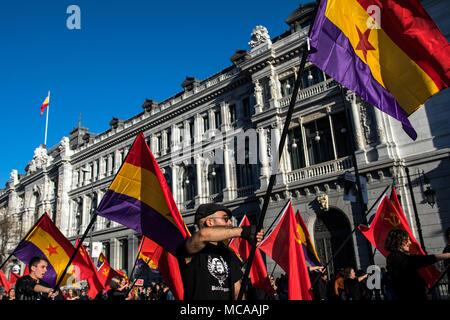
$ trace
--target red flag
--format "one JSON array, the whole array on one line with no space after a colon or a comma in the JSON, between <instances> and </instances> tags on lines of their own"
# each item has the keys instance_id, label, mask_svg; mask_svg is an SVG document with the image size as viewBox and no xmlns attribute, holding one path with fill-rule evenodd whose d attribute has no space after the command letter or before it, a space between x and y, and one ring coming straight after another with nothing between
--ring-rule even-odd
<instances>
[{"instance_id":1,"label":"red flag","mask_svg":"<svg viewBox=\"0 0 450 320\"><path fill-rule=\"evenodd\" d=\"M159 269L158 268L158 263L160 259L162 252L162 247L152 240L144 236L143 235L140 245L138 249L139 255L139 259L140 259L152 269L155 270Z\"/></svg>"},{"instance_id":2,"label":"red flag","mask_svg":"<svg viewBox=\"0 0 450 320\"><path fill-rule=\"evenodd\" d=\"M167 250L163 248L161 256L158 262L160 272L172 293L177 300L183 300L184 294L184 288L177 258L173 255Z\"/></svg>"},{"instance_id":3,"label":"red flag","mask_svg":"<svg viewBox=\"0 0 450 320\"><path fill-rule=\"evenodd\" d=\"M396 228L405 229L408 233L411 241L410 252L412 254L425 254L417 241L413 235L410 227L404 215L395 192L394 188L391 197L397 205L398 211L392 202L385 196L380 204L370 227L362 225L358 226L359 229L363 234L372 244L379 251L386 257L391 253L385 249L384 245L387 235L391 229ZM440 276L440 273L433 264L427 267L419 269L419 273L427 283L428 287L432 286Z\"/></svg>"},{"instance_id":4,"label":"red flag","mask_svg":"<svg viewBox=\"0 0 450 320\"><path fill-rule=\"evenodd\" d=\"M253 262L250 271L250 276L251 282L253 286L262 290L266 292L271 295L274 295L274 291L269 279L266 267L265 265L259 248L256 248L255 254ZM251 245L245 239L239 238L234 238L229 242L229 247L238 255L243 259L248 259L251 249ZM251 225L246 215L245 215L238 227L246 226Z\"/></svg>"},{"instance_id":5,"label":"red flag","mask_svg":"<svg viewBox=\"0 0 450 320\"><path fill-rule=\"evenodd\" d=\"M94 299L100 291L104 290L104 286L103 286L98 278L97 271L96 273L96 268L92 260L87 251L83 245L81 245L79 253L83 258L87 265L91 268L93 275L87 279L86 279L89 285L89 288L87 294L91 299ZM75 247L77 247L80 240L81 239L77 239L77 243L76 243Z\"/></svg>"},{"instance_id":6,"label":"red flag","mask_svg":"<svg viewBox=\"0 0 450 320\"><path fill-rule=\"evenodd\" d=\"M141 251L138 258L142 259L151 269L158 269L175 298L182 301L184 294L184 289L178 262L175 256L174 256L162 247L152 240L144 236L141 242Z\"/></svg>"},{"instance_id":7,"label":"red flag","mask_svg":"<svg viewBox=\"0 0 450 320\"><path fill-rule=\"evenodd\" d=\"M296 229L296 222L293 208L290 201L283 210L283 214L275 229L264 239L259 248L272 258L288 275L288 300L312 300L312 293L310 279L301 243L300 236Z\"/></svg>"},{"instance_id":8,"label":"red flag","mask_svg":"<svg viewBox=\"0 0 450 320\"><path fill-rule=\"evenodd\" d=\"M29 269L27 265L24 270L24 272L22 276L29 275Z\"/></svg>"},{"instance_id":9,"label":"red flag","mask_svg":"<svg viewBox=\"0 0 450 320\"><path fill-rule=\"evenodd\" d=\"M0 285L4 287L7 293L8 293L11 288L10 284L6 277L1 269L0 270Z\"/></svg>"},{"instance_id":10,"label":"red flag","mask_svg":"<svg viewBox=\"0 0 450 320\"><path fill-rule=\"evenodd\" d=\"M20 277L20 275L15 273L11 271L10 270L9 281L10 285L14 285L16 282Z\"/></svg>"},{"instance_id":11,"label":"red flag","mask_svg":"<svg viewBox=\"0 0 450 320\"><path fill-rule=\"evenodd\" d=\"M109 286L110 282L113 277L122 277L122 275L112 268L110 266L105 256L101 253L98 260L97 267L97 276L101 284L105 289L109 289L110 287Z\"/></svg>"}]
</instances>

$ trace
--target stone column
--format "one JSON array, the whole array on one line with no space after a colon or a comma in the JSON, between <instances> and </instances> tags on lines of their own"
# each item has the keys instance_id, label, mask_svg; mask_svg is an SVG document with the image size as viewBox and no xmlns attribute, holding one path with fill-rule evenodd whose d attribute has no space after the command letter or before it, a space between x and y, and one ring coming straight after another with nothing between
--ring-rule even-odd
<instances>
[{"instance_id":1,"label":"stone column","mask_svg":"<svg viewBox=\"0 0 450 320\"><path fill-rule=\"evenodd\" d=\"M221 102L220 103L221 113L222 123L221 128L222 126L221 131L226 131L231 130L230 117L229 107L229 103L227 101L223 101Z\"/></svg>"},{"instance_id":2,"label":"stone column","mask_svg":"<svg viewBox=\"0 0 450 320\"><path fill-rule=\"evenodd\" d=\"M111 153L107 155L106 164L106 176L110 176L112 174L113 166L112 161L112 157Z\"/></svg>"},{"instance_id":3,"label":"stone column","mask_svg":"<svg viewBox=\"0 0 450 320\"><path fill-rule=\"evenodd\" d=\"M57 189L58 194L57 197L57 204L56 209L57 213L56 218L56 223L61 229L64 234L68 234L70 228L69 223L70 209L69 205L70 199L68 194L71 190L72 172L72 168L71 164L67 161L63 161L58 170L58 183L59 185Z\"/></svg>"},{"instance_id":4,"label":"stone column","mask_svg":"<svg viewBox=\"0 0 450 320\"><path fill-rule=\"evenodd\" d=\"M352 120L353 127L356 143L356 147L357 151L360 150L364 150L364 142L362 130L361 125L360 116L358 108L356 101L356 96L354 92L348 91L346 95L346 99L351 105L351 112L350 112Z\"/></svg>"},{"instance_id":5,"label":"stone column","mask_svg":"<svg viewBox=\"0 0 450 320\"><path fill-rule=\"evenodd\" d=\"M225 188L223 192L224 196L224 201L228 201L232 200L236 197L232 179L232 167L230 159L231 157L230 155L232 151L226 143L223 150L224 161L225 181Z\"/></svg>"},{"instance_id":6,"label":"stone column","mask_svg":"<svg viewBox=\"0 0 450 320\"><path fill-rule=\"evenodd\" d=\"M267 188L269 182L270 176L270 169L269 164L270 166L269 159L267 153L267 142L266 133L267 135L266 129L262 128L257 128L259 143L259 154L261 166L261 174L260 176L261 188Z\"/></svg>"},{"instance_id":7,"label":"stone column","mask_svg":"<svg viewBox=\"0 0 450 320\"><path fill-rule=\"evenodd\" d=\"M168 142L167 137L168 139L167 130L163 130L161 134L162 134L162 140L161 138L162 143L161 150L160 149L161 155L163 155L167 154L168 148Z\"/></svg>"},{"instance_id":8,"label":"stone column","mask_svg":"<svg viewBox=\"0 0 450 320\"><path fill-rule=\"evenodd\" d=\"M196 157L195 155L196 175L197 190L197 194L195 197L195 205L197 206L200 204L205 203L204 198L205 198L203 190L202 168L202 164L203 160L202 157L197 155Z\"/></svg>"},{"instance_id":9,"label":"stone column","mask_svg":"<svg viewBox=\"0 0 450 320\"><path fill-rule=\"evenodd\" d=\"M178 165L171 163L170 166L171 170L172 186L172 195L177 206L179 206L178 186L177 184L178 178L177 180L178 170Z\"/></svg>"},{"instance_id":10,"label":"stone column","mask_svg":"<svg viewBox=\"0 0 450 320\"><path fill-rule=\"evenodd\" d=\"M99 167L98 165L99 174L98 176L99 180L104 178L105 176L106 166L105 162L105 158L104 156L100 156L99 161Z\"/></svg>"}]
</instances>

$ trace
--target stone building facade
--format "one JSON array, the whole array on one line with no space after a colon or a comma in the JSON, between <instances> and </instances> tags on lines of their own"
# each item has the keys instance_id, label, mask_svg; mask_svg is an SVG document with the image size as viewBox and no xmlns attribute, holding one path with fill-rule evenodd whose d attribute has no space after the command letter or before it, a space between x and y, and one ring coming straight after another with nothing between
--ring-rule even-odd
<instances>
[{"instance_id":1,"label":"stone building facade","mask_svg":"<svg viewBox=\"0 0 450 320\"><path fill-rule=\"evenodd\" d=\"M449 215L450 200L445 188L450 173L448 116L445 112L449 99L448 91L438 94L412 116L411 121L418 133L418 139L412 142L397 122L344 88L319 69L307 62L281 161L277 163L277 149L300 62L301 50L308 33L312 7L304 4L293 11L286 20L290 30L271 39L265 26L256 26L252 33L248 50L237 50L230 58L231 66L204 80L188 77L181 83L183 91L161 102L148 99L142 105L142 112L127 120L113 118L107 131L95 135L81 125L75 128L54 147L38 146L23 175L13 170L5 189L0 191L0 213L14 217L14 229L8 245L12 249L40 215L47 211L66 236L73 241L82 235L89 223L91 216L113 179L137 134L142 131L162 170L186 224L193 230L193 214L200 203L221 202L230 208L237 223L245 213L253 223L258 219L271 173L276 173L276 180L264 225L267 230L289 199L302 215L321 259L327 261L353 229L363 222L359 204L344 200L344 185L341 177L347 171L354 172L351 138L353 133L356 143L356 158L360 175L367 180L368 207L372 206L387 186L395 184L408 220L417 238L419 221L427 252L441 252L445 245L443 233L450 224ZM114 222L98 217L89 238L103 243L104 252L114 268L132 271L140 235ZM339 267L366 268L369 263L367 243L358 230L330 266L330 273ZM442 7L449 7L438 1L422 1L447 37L450 29L442 14ZM435 206L428 205L424 192L428 186L435 191ZM384 258L377 253L374 261L383 266ZM415 216L412 194L415 200L419 220ZM273 262L268 258L268 272L274 268ZM350 112L349 123L344 111L346 106ZM405 168L409 169L410 184ZM375 213L376 208L369 213L369 217Z\"/></svg>"}]
</instances>

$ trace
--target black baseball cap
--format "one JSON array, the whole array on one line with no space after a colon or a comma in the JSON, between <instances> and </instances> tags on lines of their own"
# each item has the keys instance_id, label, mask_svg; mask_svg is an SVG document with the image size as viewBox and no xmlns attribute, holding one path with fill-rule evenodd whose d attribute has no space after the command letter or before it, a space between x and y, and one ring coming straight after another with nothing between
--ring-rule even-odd
<instances>
[{"instance_id":1,"label":"black baseball cap","mask_svg":"<svg viewBox=\"0 0 450 320\"><path fill-rule=\"evenodd\" d=\"M201 219L213 214L218 211L225 211L230 218L232 215L231 210L230 210L226 207L220 204L214 203L208 203L206 204L201 204L197 209L195 213L195 222L196 222Z\"/></svg>"}]
</instances>

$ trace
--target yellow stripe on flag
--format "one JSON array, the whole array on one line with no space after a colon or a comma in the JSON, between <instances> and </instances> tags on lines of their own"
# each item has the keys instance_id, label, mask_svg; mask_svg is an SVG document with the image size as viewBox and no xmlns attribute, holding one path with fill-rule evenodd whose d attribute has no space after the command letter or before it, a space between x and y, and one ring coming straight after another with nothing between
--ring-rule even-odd
<instances>
[{"instance_id":1,"label":"yellow stripe on flag","mask_svg":"<svg viewBox=\"0 0 450 320\"><path fill-rule=\"evenodd\" d=\"M160 184L156 175L146 169L124 162L121 169L118 173L110 187L110 190L139 200L146 204L162 215L175 226L177 226L171 214L163 193Z\"/></svg>"},{"instance_id":2,"label":"yellow stripe on flag","mask_svg":"<svg viewBox=\"0 0 450 320\"><path fill-rule=\"evenodd\" d=\"M53 267L59 278L60 275L64 270L68 263L70 259L66 252L60 244L48 233L44 230L37 226L35 228L25 240L31 242L41 250L45 255L47 260ZM66 274L65 279L71 276L73 272L73 266L71 265Z\"/></svg>"},{"instance_id":3,"label":"yellow stripe on flag","mask_svg":"<svg viewBox=\"0 0 450 320\"><path fill-rule=\"evenodd\" d=\"M395 97L399 104L409 115L420 107L428 98L439 91L433 80L429 77L427 73L422 69L401 50L383 30L374 28L370 32L368 41L376 50L367 50L367 62L364 56L363 50L354 50L360 59L368 65L374 78ZM349 40L354 49L357 47L360 41L360 37L357 28L363 33L368 29L367 22L370 16L355 0L342 1L332 0L328 0L325 16L341 30Z\"/></svg>"}]
</instances>

